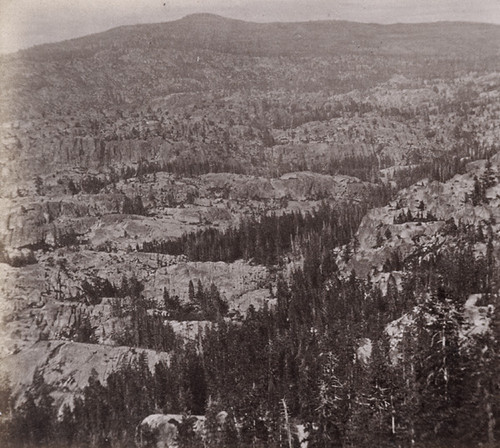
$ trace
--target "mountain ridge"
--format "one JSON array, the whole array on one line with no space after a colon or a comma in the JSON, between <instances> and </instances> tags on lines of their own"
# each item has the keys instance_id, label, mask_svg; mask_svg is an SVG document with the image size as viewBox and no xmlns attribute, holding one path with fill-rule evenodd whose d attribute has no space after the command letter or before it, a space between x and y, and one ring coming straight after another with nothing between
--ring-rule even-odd
<instances>
[{"instance_id":1,"label":"mountain ridge","mask_svg":"<svg viewBox=\"0 0 500 448\"><path fill-rule=\"evenodd\" d=\"M366 24L337 21L255 23L209 15L195 15L171 22L118 27L104 32L62 42L45 44L0 57L0 100L4 109L3 120L14 119L23 110L47 115L73 105L80 110L142 105L155 98L161 98L173 93L190 93L204 91L255 89L259 91L300 89L309 91L342 93L371 87L383 80L387 81L396 73L415 78L446 77L453 72L466 73L498 70L497 57L500 51L500 25L451 23L390 25Z\"/></svg>"},{"instance_id":2,"label":"mountain ridge","mask_svg":"<svg viewBox=\"0 0 500 448\"><path fill-rule=\"evenodd\" d=\"M168 32L177 27L187 25L196 27L217 25L226 27L231 26L243 27L245 32L252 31L259 29L267 31L285 30L302 27L311 32L313 27L328 27L331 32L338 31L338 28L343 29L366 31L393 32L404 33L408 31L417 32L425 31L434 33L436 29L441 30L440 34L444 39L443 27L449 32L456 32L456 28L462 28L467 27L470 31L475 29L484 32L494 32L500 35L500 25L480 22L445 21L413 23L401 23L385 24L358 22L342 20L319 20L288 22L257 22L241 20L208 13L195 13L176 20L164 22L117 26L104 31L57 42L45 43L4 55L0 55L2 57L28 54L39 49L57 47L63 44L77 44L96 37L102 37L115 34L124 31L145 31L160 28ZM453 38L461 38L456 33ZM472 36L462 36L466 40Z\"/></svg>"}]
</instances>

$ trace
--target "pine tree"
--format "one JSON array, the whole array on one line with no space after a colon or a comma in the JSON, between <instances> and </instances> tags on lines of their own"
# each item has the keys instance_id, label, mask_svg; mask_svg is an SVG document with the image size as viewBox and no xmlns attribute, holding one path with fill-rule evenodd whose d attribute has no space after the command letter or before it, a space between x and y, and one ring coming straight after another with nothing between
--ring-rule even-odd
<instances>
[{"instance_id":1,"label":"pine tree","mask_svg":"<svg viewBox=\"0 0 500 448\"><path fill-rule=\"evenodd\" d=\"M0 446L10 447L12 442L14 429L11 420L13 412L13 402L12 389L8 378L2 377L0 381Z\"/></svg>"},{"instance_id":2,"label":"pine tree","mask_svg":"<svg viewBox=\"0 0 500 448\"><path fill-rule=\"evenodd\" d=\"M485 196L485 192L483 186L477 177L478 176L474 176L474 180L473 189L471 196L471 200L473 205L476 206L484 202Z\"/></svg>"},{"instance_id":3,"label":"pine tree","mask_svg":"<svg viewBox=\"0 0 500 448\"><path fill-rule=\"evenodd\" d=\"M192 280L189 281L188 290L188 297L190 302L193 302L195 297L194 285L192 281Z\"/></svg>"},{"instance_id":4,"label":"pine tree","mask_svg":"<svg viewBox=\"0 0 500 448\"><path fill-rule=\"evenodd\" d=\"M318 428L313 435L313 443L315 447L323 447L327 448L335 446L341 446L343 441L345 425L345 417L347 413L348 405L348 393L346 379L341 377L338 372L340 359L331 352L329 353L324 353L321 362L322 368L322 372L320 380L317 410L317 420Z\"/></svg>"},{"instance_id":5,"label":"pine tree","mask_svg":"<svg viewBox=\"0 0 500 448\"><path fill-rule=\"evenodd\" d=\"M465 391L467 400L460 417L459 426L463 428L464 440L470 444L480 442L489 447L497 446L500 435L500 428L497 422L500 409L500 365L499 361L500 345L500 314L499 309L496 305L491 311L489 328L487 332L473 336L466 347L467 361L464 368L467 382Z\"/></svg>"},{"instance_id":6,"label":"pine tree","mask_svg":"<svg viewBox=\"0 0 500 448\"><path fill-rule=\"evenodd\" d=\"M419 315L417 319L417 353L416 378L421 398L421 407L418 414L419 420L419 434L421 438L431 440L435 443L444 443L450 439L456 439L456 433L461 429L457 427L457 415L463 403L463 359L461 351L459 334L462 323L462 310L460 304L441 287L438 287L435 293L426 298L420 307Z\"/></svg>"},{"instance_id":7,"label":"pine tree","mask_svg":"<svg viewBox=\"0 0 500 448\"><path fill-rule=\"evenodd\" d=\"M419 359L417 355L417 346L413 328L410 326L405 329L399 348L400 352L398 358L394 360L391 378L393 381L394 397L392 403L396 420L396 439L404 446L413 446L416 441L416 429L418 413L420 406L421 399L417 381L417 364Z\"/></svg>"},{"instance_id":8,"label":"pine tree","mask_svg":"<svg viewBox=\"0 0 500 448\"><path fill-rule=\"evenodd\" d=\"M482 176L481 177L481 184L484 191L485 191L496 184L497 183L495 174L492 169L491 159L488 159L486 163L485 170Z\"/></svg>"},{"instance_id":9,"label":"pine tree","mask_svg":"<svg viewBox=\"0 0 500 448\"><path fill-rule=\"evenodd\" d=\"M65 404L63 407L60 418L57 424L57 440L59 440L63 446L71 447L76 437L78 424L75 419L74 414L71 409L69 405Z\"/></svg>"},{"instance_id":10,"label":"pine tree","mask_svg":"<svg viewBox=\"0 0 500 448\"><path fill-rule=\"evenodd\" d=\"M54 400L50 394L50 387L46 384L42 372L36 369L30 390L26 393L24 402L14 414L13 425L13 431L14 439L21 443L30 444L36 446L42 446L50 442L54 435L54 426L56 419L56 412L54 406Z\"/></svg>"}]
</instances>

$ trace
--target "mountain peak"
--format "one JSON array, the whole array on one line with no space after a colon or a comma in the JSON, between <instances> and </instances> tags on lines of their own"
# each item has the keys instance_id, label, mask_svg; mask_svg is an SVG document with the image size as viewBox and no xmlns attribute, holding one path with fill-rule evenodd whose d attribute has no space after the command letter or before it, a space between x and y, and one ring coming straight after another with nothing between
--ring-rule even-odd
<instances>
[{"instance_id":1,"label":"mountain peak","mask_svg":"<svg viewBox=\"0 0 500 448\"><path fill-rule=\"evenodd\" d=\"M188 22L201 23L212 22L235 22L240 20L233 19L210 13L194 13L185 16L179 21Z\"/></svg>"},{"instance_id":2,"label":"mountain peak","mask_svg":"<svg viewBox=\"0 0 500 448\"><path fill-rule=\"evenodd\" d=\"M226 18L220 15L215 14L211 13L193 13L187 15L183 17L183 20L190 19L196 20L197 19L222 19L226 19Z\"/></svg>"}]
</instances>

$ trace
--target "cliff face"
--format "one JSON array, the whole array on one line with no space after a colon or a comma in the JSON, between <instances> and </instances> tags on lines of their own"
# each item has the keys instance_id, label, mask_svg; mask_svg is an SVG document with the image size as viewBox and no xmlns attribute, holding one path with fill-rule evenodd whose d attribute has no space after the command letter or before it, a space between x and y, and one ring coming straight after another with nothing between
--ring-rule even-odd
<instances>
[{"instance_id":1,"label":"cliff face","mask_svg":"<svg viewBox=\"0 0 500 448\"><path fill-rule=\"evenodd\" d=\"M401 261L411 257L435 256L449 244L453 244L456 225L471 226L475 229L481 228L485 235L489 226L494 239L495 251L499 249L498 237L500 230L500 159L498 153L490 161L491 167L485 161L469 164L466 174L457 175L445 183L422 181L400 192L396 198L387 206L370 210L363 219L356 235L358 245L346 267L363 276L381 270L385 262L396 254ZM487 178L488 187L484 189L482 200L473 199L474 189ZM477 250L484 253L486 249L484 241L477 243Z\"/></svg>"},{"instance_id":2,"label":"cliff face","mask_svg":"<svg viewBox=\"0 0 500 448\"><path fill-rule=\"evenodd\" d=\"M289 174L277 179L231 174L209 174L189 179L181 179L162 173L146 176L140 180L134 179L118 182L111 186L102 187L102 193L96 194L79 193L75 195L51 193L36 200L30 198L4 199L0 221L0 240L5 247L12 248L52 246L59 247L71 242L86 242L95 248L109 240L125 248L131 243L126 233L137 236L134 245L142 241L180 236L190 229L213 223L224 225L234 223L249 205L258 208L262 202L267 202L266 208L286 210L290 201L294 207L310 209L310 203L325 200L337 202L360 201L376 195L377 187L369 183L345 176L329 176L306 172ZM141 205L146 208L149 216L144 216L146 211L137 209L141 214L132 215L133 209L127 205L139 197ZM179 208L175 206L191 201L187 207Z\"/></svg>"},{"instance_id":3,"label":"cliff face","mask_svg":"<svg viewBox=\"0 0 500 448\"><path fill-rule=\"evenodd\" d=\"M37 132L38 125L29 123L20 130L10 130L4 133L0 163L9 164L10 175L3 177L6 181L14 179L30 179L35 176L51 174L66 169L77 168L84 171L101 171L136 164L142 160L153 160L161 163L171 159L173 145L160 138L148 140L124 140L108 141L102 138L90 136L64 136L59 132L51 133L46 137L33 139L32 135Z\"/></svg>"},{"instance_id":4,"label":"cliff face","mask_svg":"<svg viewBox=\"0 0 500 448\"><path fill-rule=\"evenodd\" d=\"M206 287L216 285L222 298L228 302L230 310L244 314L251 303L260 306L269 299L268 290L262 289L269 279L268 270L262 266L253 266L241 260L231 264L220 262L185 262L183 258L159 254L115 252L109 253L78 249L71 251L63 248L43 254L37 252L38 262L19 268L0 263L0 272L5 281L1 286L0 293L2 297L0 312L3 320L1 329L2 355L11 354L28 347L40 340L78 341L91 336L95 343L113 345L117 344L117 335L127 327L130 319L127 312L133 304L127 297L105 297L106 292L98 287L105 281L110 282L106 293L117 295L116 290L123 286L123 282L135 277L143 286L141 296L149 302L152 310L157 309L168 321L168 316L163 307L164 293L168 292L170 296L178 296L182 304L191 300L188 293L190 281L197 285L198 280ZM246 306L240 310L240 298L249 293L254 294L244 300ZM83 326L88 330L88 334L80 331ZM184 328L179 327L180 337Z\"/></svg>"},{"instance_id":5,"label":"cliff face","mask_svg":"<svg viewBox=\"0 0 500 448\"><path fill-rule=\"evenodd\" d=\"M169 354L141 349L134 349L127 347L113 347L101 345L59 341L40 341L19 353L2 358L0 373L5 374L17 372L16 376L10 376L11 386L15 397L21 400L21 394L28 386L32 384L34 375L37 371L42 374L46 382L57 390L54 394L56 407L60 408L65 404L71 404L80 391L87 385L90 375L105 385L107 377L121 366L138 360L140 356L144 356L152 372L158 362L169 363Z\"/></svg>"}]
</instances>

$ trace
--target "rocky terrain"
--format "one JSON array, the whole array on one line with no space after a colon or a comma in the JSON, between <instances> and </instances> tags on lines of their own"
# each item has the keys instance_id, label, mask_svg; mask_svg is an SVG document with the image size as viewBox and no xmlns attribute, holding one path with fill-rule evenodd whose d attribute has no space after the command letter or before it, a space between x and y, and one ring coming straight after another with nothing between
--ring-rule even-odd
<instances>
[{"instance_id":1,"label":"rocky terrain","mask_svg":"<svg viewBox=\"0 0 500 448\"><path fill-rule=\"evenodd\" d=\"M393 363L405 358L406 334L414 330L441 285L460 298L461 338L486 337L491 331L499 284L500 234L500 46L500 28L494 25L451 23L382 26L337 22L256 24L197 14L172 23L117 28L104 33L0 56L0 341L0 371L9 378L15 404L22 407L27 393L42 375L59 413L76 406L96 381L103 386L126 366L145 364L157 382L163 369L187 365L186 377L199 374L198 355L207 378L228 370L234 396L247 397L237 384L266 389L269 397L282 386L240 373L238 366L221 370L209 351L229 334L250 352L244 331L262 336L252 325L270 318L276 327L266 341L267 365L293 385L280 391L297 416L327 432L323 419L331 409L312 419L317 403L305 405L290 392L299 387L301 397L317 393L311 379L295 385L288 374L298 362L326 388L323 372L347 355L330 349L349 343L365 367L375 362L387 335ZM148 407L147 412L209 412L208 395L196 406L198 377L178 385L178 394ZM245 415L243 404L226 397L216 380L210 392ZM309 344L321 367L311 363L304 345ZM272 410L259 408L254 423ZM343 337L330 330L338 320ZM410 423L398 424L409 435Z\"/></svg>"},{"instance_id":2,"label":"rocky terrain","mask_svg":"<svg viewBox=\"0 0 500 448\"><path fill-rule=\"evenodd\" d=\"M439 255L440 251L445 249L456 236L456 229L453 223L469 227L496 235L500 234L500 193L498 181L500 155L498 154L491 159L489 168L486 168L486 160L470 163L465 174L459 174L444 183L424 179L409 188L402 190L387 206L370 210L362 220L356 236L359 244L353 256L344 268L347 272L353 269L359 274L366 276L371 270L376 272L382 269L385 262L397 253L401 259L419 258ZM477 202L473 201L474 179L485 178L489 176L493 179L484 192L485 201ZM485 252L485 239L478 239L475 249L480 253ZM498 250L495 243L494 250Z\"/></svg>"}]
</instances>

